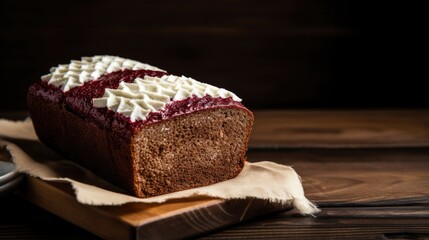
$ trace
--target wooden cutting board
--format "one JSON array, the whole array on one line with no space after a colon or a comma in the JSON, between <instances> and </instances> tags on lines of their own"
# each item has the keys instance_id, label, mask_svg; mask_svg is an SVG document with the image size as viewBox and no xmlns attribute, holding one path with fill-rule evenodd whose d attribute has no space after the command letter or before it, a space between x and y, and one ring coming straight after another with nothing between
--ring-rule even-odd
<instances>
[{"instance_id":1,"label":"wooden cutting board","mask_svg":"<svg viewBox=\"0 0 429 240\"><path fill-rule=\"evenodd\" d=\"M47 182L31 177L26 177L24 186L18 191L19 195L38 206L50 212L103 238L110 239L175 239L203 235L216 229L246 220L253 217L281 210L291 209L291 204L280 204L258 199L226 200L211 198L192 198L168 201L161 204L132 203L121 206L91 206L78 203L69 184Z\"/></svg>"}]
</instances>

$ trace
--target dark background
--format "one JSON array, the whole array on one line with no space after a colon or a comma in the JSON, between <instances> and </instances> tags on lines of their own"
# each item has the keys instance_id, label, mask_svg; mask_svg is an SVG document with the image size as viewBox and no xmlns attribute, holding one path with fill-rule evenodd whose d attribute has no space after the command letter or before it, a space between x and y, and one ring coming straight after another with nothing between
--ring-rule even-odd
<instances>
[{"instance_id":1,"label":"dark background","mask_svg":"<svg viewBox=\"0 0 429 240\"><path fill-rule=\"evenodd\" d=\"M50 67L73 59L98 54L117 55L152 64L175 74L181 74L231 90L244 99L244 103L251 108L360 108L429 107L429 94L424 82L428 81L427 20L427 9L415 1L353 1L349 0L317 1L294 0L290 1L246 1L238 0L192 1L23 1L1 0L1 20L0 110L26 110L25 96L28 86L48 72Z\"/></svg>"}]
</instances>

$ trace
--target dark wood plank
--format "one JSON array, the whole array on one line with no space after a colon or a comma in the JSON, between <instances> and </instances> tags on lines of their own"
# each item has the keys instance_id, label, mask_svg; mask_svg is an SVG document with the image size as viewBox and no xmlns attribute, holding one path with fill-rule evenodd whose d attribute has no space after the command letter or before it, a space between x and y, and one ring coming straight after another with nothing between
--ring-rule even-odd
<instances>
[{"instance_id":1,"label":"dark wood plank","mask_svg":"<svg viewBox=\"0 0 429 240\"><path fill-rule=\"evenodd\" d=\"M283 212L260 218L242 225L237 226L204 237L201 239L425 239L429 238L429 210L427 205L423 207L387 207L383 208L377 207L365 207L353 208L347 207L323 208L321 213L315 218L304 218L295 212L291 211Z\"/></svg>"},{"instance_id":2,"label":"dark wood plank","mask_svg":"<svg viewBox=\"0 0 429 240\"><path fill-rule=\"evenodd\" d=\"M293 165L295 169L301 176L307 197L313 200L321 207L322 211L316 218L304 218L292 210L257 219L253 221L206 236L202 239L357 239L429 239L429 149L425 148L403 149L372 149L294 149L272 150L251 150L248 155L250 161L269 160L284 164Z\"/></svg>"},{"instance_id":3,"label":"dark wood plank","mask_svg":"<svg viewBox=\"0 0 429 240\"><path fill-rule=\"evenodd\" d=\"M255 122L249 144L251 148L355 148L365 147L369 148L388 147L429 147L429 110L425 109L418 110L318 110L310 111L306 110L288 111L255 111Z\"/></svg>"},{"instance_id":4,"label":"dark wood plank","mask_svg":"<svg viewBox=\"0 0 429 240\"><path fill-rule=\"evenodd\" d=\"M306 196L322 206L389 206L409 204L425 204L429 207L429 149L301 149L295 150L291 149L281 151L253 150L248 153L249 161L260 161L267 160L293 166L302 178Z\"/></svg>"}]
</instances>

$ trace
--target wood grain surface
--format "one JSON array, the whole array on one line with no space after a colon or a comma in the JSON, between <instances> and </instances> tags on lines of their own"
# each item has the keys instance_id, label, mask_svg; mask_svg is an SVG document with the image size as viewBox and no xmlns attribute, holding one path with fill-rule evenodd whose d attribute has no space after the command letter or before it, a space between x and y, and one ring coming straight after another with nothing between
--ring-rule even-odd
<instances>
[{"instance_id":1,"label":"wood grain surface","mask_svg":"<svg viewBox=\"0 0 429 240\"><path fill-rule=\"evenodd\" d=\"M255 111L256 120L253 136L261 145L255 145L248 151L248 159L253 162L267 160L292 166L300 174L307 197L321 206L322 212L315 217L303 217L293 210L284 211L255 218L233 226L216 230L209 230L199 237L203 239L398 239L429 239L429 148L424 144L429 131L427 110L399 110L365 111ZM95 236L25 202L15 195L0 199L2 217L0 221L0 239L43 237L49 239L95 239ZM139 207L135 207L131 212L116 211L127 221L132 221ZM212 216L196 215L195 219L204 222L205 217L210 220ZM168 226L179 226L172 222L163 224L166 232L170 231ZM332 128L338 129L343 134L330 134ZM27 221L16 214L25 212ZM299 131L289 131L298 127ZM296 143L289 146L284 143ZM306 133L311 133L311 139ZM343 145L342 141L349 142Z\"/></svg>"},{"instance_id":2,"label":"wood grain surface","mask_svg":"<svg viewBox=\"0 0 429 240\"><path fill-rule=\"evenodd\" d=\"M322 206L377 206L415 204L429 204L429 149L415 149L293 149L269 151L263 150L255 150L248 153L250 161L259 161L268 160L288 165L292 165L302 178L306 196Z\"/></svg>"},{"instance_id":3,"label":"wood grain surface","mask_svg":"<svg viewBox=\"0 0 429 240\"><path fill-rule=\"evenodd\" d=\"M122 206L107 206L99 207L84 205L77 202L69 185L61 183L50 183L27 176L25 184L17 193L22 197L42 208L103 238L110 239L175 239L201 235L232 224L244 221L250 218L272 212L279 211L292 208L290 204L273 203L265 200L254 199L224 200L205 197L173 200L162 203L147 204L139 203L126 204ZM168 231L164 231L164 227L168 227Z\"/></svg>"},{"instance_id":4,"label":"wood grain surface","mask_svg":"<svg viewBox=\"0 0 429 240\"><path fill-rule=\"evenodd\" d=\"M319 110L311 111L307 110L285 111L255 111L255 122L249 144L251 148L300 148L304 147L317 148L362 148L397 147L429 147L429 109L421 109L419 110L324 110Z\"/></svg>"},{"instance_id":5,"label":"wood grain surface","mask_svg":"<svg viewBox=\"0 0 429 240\"><path fill-rule=\"evenodd\" d=\"M294 211L287 211L259 218L245 224L239 225L211 235L203 237L202 239L387 239L427 239L429 235L428 225L429 227L428 209L427 205L422 206L378 207L361 207L357 208L343 207L322 207L323 211L315 218L304 218Z\"/></svg>"},{"instance_id":6,"label":"wood grain surface","mask_svg":"<svg viewBox=\"0 0 429 240\"><path fill-rule=\"evenodd\" d=\"M322 211L316 218L304 218L294 211L288 211L259 218L248 223L230 228L205 237L202 239L425 239L429 238L429 149L414 148L408 149L294 149L272 150L252 150L248 155L251 161L269 160L284 164L292 165L302 178L303 184L307 197L313 200L321 207Z\"/></svg>"}]
</instances>

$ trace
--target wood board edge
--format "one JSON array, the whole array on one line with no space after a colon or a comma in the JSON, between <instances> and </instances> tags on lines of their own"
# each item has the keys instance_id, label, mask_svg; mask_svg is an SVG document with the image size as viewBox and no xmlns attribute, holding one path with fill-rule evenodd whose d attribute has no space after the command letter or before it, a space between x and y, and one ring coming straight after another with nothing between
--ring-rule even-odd
<instances>
[{"instance_id":1,"label":"wood board edge","mask_svg":"<svg viewBox=\"0 0 429 240\"><path fill-rule=\"evenodd\" d=\"M151 213L142 220L131 219L124 216L124 212L134 211L132 206L141 206L146 204L133 203L128 206L102 207L83 205L76 200L71 189L68 184L47 182L33 177L26 176L24 186L18 191L18 195L38 206L88 231L105 239L173 239L204 235L217 229L241 222L256 216L292 208L290 203L281 204L259 199L243 199L223 200L210 198L206 199L189 199L190 203L176 210L167 210L167 213L157 217ZM167 202L170 207L175 207L175 201ZM164 208L161 204L154 208ZM142 211L139 207L136 211Z\"/></svg>"}]
</instances>

